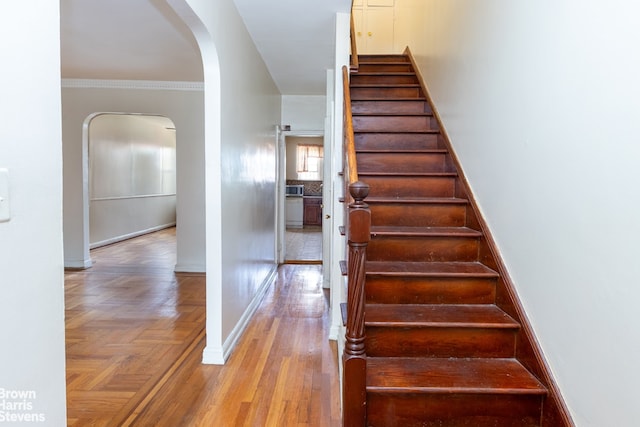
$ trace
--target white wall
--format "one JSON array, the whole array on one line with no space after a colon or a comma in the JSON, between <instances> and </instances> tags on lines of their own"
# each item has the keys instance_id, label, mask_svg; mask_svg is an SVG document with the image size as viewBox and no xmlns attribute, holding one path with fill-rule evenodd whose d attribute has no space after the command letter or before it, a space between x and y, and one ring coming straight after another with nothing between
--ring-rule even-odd
<instances>
[{"instance_id":1,"label":"white wall","mask_svg":"<svg viewBox=\"0 0 640 427\"><path fill-rule=\"evenodd\" d=\"M640 29L636 22L640 6L622 0L541 1L397 0L414 8L403 23L411 32L410 44L490 227L498 243L536 333L573 416L578 426L633 426L640 420L640 406L636 401L640 372L635 361L640 350L638 303L640 299L638 251L640 194L635 185L640 181L639 166L640 58L637 45Z\"/></svg>"},{"instance_id":2,"label":"white wall","mask_svg":"<svg viewBox=\"0 0 640 427\"><path fill-rule=\"evenodd\" d=\"M171 226L176 224L176 135L174 122L165 117L134 114L99 114L91 119L88 127L90 248L112 243Z\"/></svg>"},{"instance_id":3,"label":"white wall","mask_svg":"<svg viewBox=\"0 0 640 427\"><path fill-rule=\"evenodd\" d=\"M2 328L2 341L0 355L0 402L10 403L23 400L7 397L7 390L27 392L31 409L24 411L10 411L0 409L0 424L8 426L26 425L24 422L7 421L7 411L18 417L32 414L37 421L41 414L46 420L39 425L66 426L62 228L62 172L60 86L59 2L25 0L19 2L3 3L0 15L0 50L3 56L0 71L0 116L4 118L0 130L0 168L8 168L10 175L11 220L0 224L0 262L2 297L0 301L0 324Z\"/></svg>"},{"instance_id":4,"label":"white wall","mask_svg":"<svg viewBox=\"0 0 640 427\"><path fill-rule=\"evenodd\" d=\"M87 147L82 138L87 119L94 113L109 112L141 113L165 116L174 122L176 130L177 180L177 271L205 272L205 241L203 231L205 227L204 150L204 97L201 83L129 81L75 80L63 80L62 98L64 165L64 237L65 265L69 267L87 267L91 265L89 253L88 194L85 189L88 181L87 167Z\"/></svg>"},{"instance_id":5,"label":"white wall","mask_svg":"<svg viewBox=\"0 0 640 427\"><path fill-rule=\"evenodd\" d=\"M291 131L324 131L324 122L326 114L326 96L317 96L311 95L307 96L299 95L284 95L282 98L282 125L291 125Z\"/></svg>"},{"instance_id":6,"label":"white wall","mask_svg":"<svg viewBox=\"0 0 640 427\"><path fill-rule=\"evenodd\" d=\"M268 286L277 266L275 250L276 150L276 125L281 123L281 97L265 65L257 51L232 1L187 0L187 2L203 26L196 35L203 57L205 80L206 199L207 295L207 345L204 356L204 362L221 363L229 354L259 300L260 294ZM172 1L172 5L184 16L189 12ZM191 22L194 28L199 26L195 18Z\"/></svg>"}]
</instances>

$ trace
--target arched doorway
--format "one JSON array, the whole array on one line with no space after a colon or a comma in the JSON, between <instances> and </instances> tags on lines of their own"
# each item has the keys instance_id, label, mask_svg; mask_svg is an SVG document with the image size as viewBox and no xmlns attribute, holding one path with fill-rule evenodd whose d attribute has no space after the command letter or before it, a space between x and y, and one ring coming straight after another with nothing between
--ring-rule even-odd
<instances>
[{"instance_id":1,"label":"arched doorway","mask_svg":"<svg viewBox=\"0 0 640 427\"><path fill-rule=\"evenodd\" d=\"M174 123L164 116L154 116L139 114L105 113L93 115L88 119L87 134L88 143L89 199L89 240L91 249L176 225L176 131Z\"/></svg>"}]
</instances>

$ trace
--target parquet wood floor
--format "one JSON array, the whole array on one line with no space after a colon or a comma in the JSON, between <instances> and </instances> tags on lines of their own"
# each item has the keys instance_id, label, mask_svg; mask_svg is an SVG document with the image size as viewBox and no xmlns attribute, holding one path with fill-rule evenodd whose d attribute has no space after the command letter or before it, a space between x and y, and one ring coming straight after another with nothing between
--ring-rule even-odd
<instances>
[{"instance_id":1,"label":"parquet wood floor","mask_svg":"<svg viewBox=\"0 0 640 427\"><path fill-rule=\"evenodd\" d=\"M203 275L175 275L172 271L175 260L175 229L170 229L92 251L94 267L85 271L70 271L65 274L67 318L67 380L68 426L341 426L336 344L328 340L328 296L322 288L321 267L316 265L284 265L279 270L277 280L270 288L227 364L222 366L200 364L205 338L205 281Z\"/></svg>"}]
</instances>

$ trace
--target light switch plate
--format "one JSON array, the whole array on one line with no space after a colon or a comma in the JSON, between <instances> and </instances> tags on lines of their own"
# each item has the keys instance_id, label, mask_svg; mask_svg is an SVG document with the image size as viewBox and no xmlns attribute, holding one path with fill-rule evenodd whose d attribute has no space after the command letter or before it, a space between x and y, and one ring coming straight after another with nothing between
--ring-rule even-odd
<instances>
[{"instance_id":1,"label":"light switch plate","mask_svg":"<svg viewBox=\"0 0 640 427\"><path fill-rule=\"evenodd\" d=\"M8 170L4 168L0 168L0 222L5 222L10 220L10 209L9 186L9 174Z\"/></svg>"}]
</instances>

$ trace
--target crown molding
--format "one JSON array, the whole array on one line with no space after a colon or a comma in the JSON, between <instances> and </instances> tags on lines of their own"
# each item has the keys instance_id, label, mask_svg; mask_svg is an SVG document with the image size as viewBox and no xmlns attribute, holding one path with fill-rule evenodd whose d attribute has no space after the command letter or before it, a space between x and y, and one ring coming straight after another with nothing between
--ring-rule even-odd
<instances>
[{"instance_id":1,"label":"crown molding","mask_svg":"<svg viewBox=\"0 0 640 427\"><path fill-rule=\"evenodd\" d=\"M204 91L204 82L176 81L160 81L138 80L114 80L92 79L61 79L61 86L64 88L87 88L110 89L129 89L152 90L167 90L190 91Z\"/></svg>"}]
</instances>

